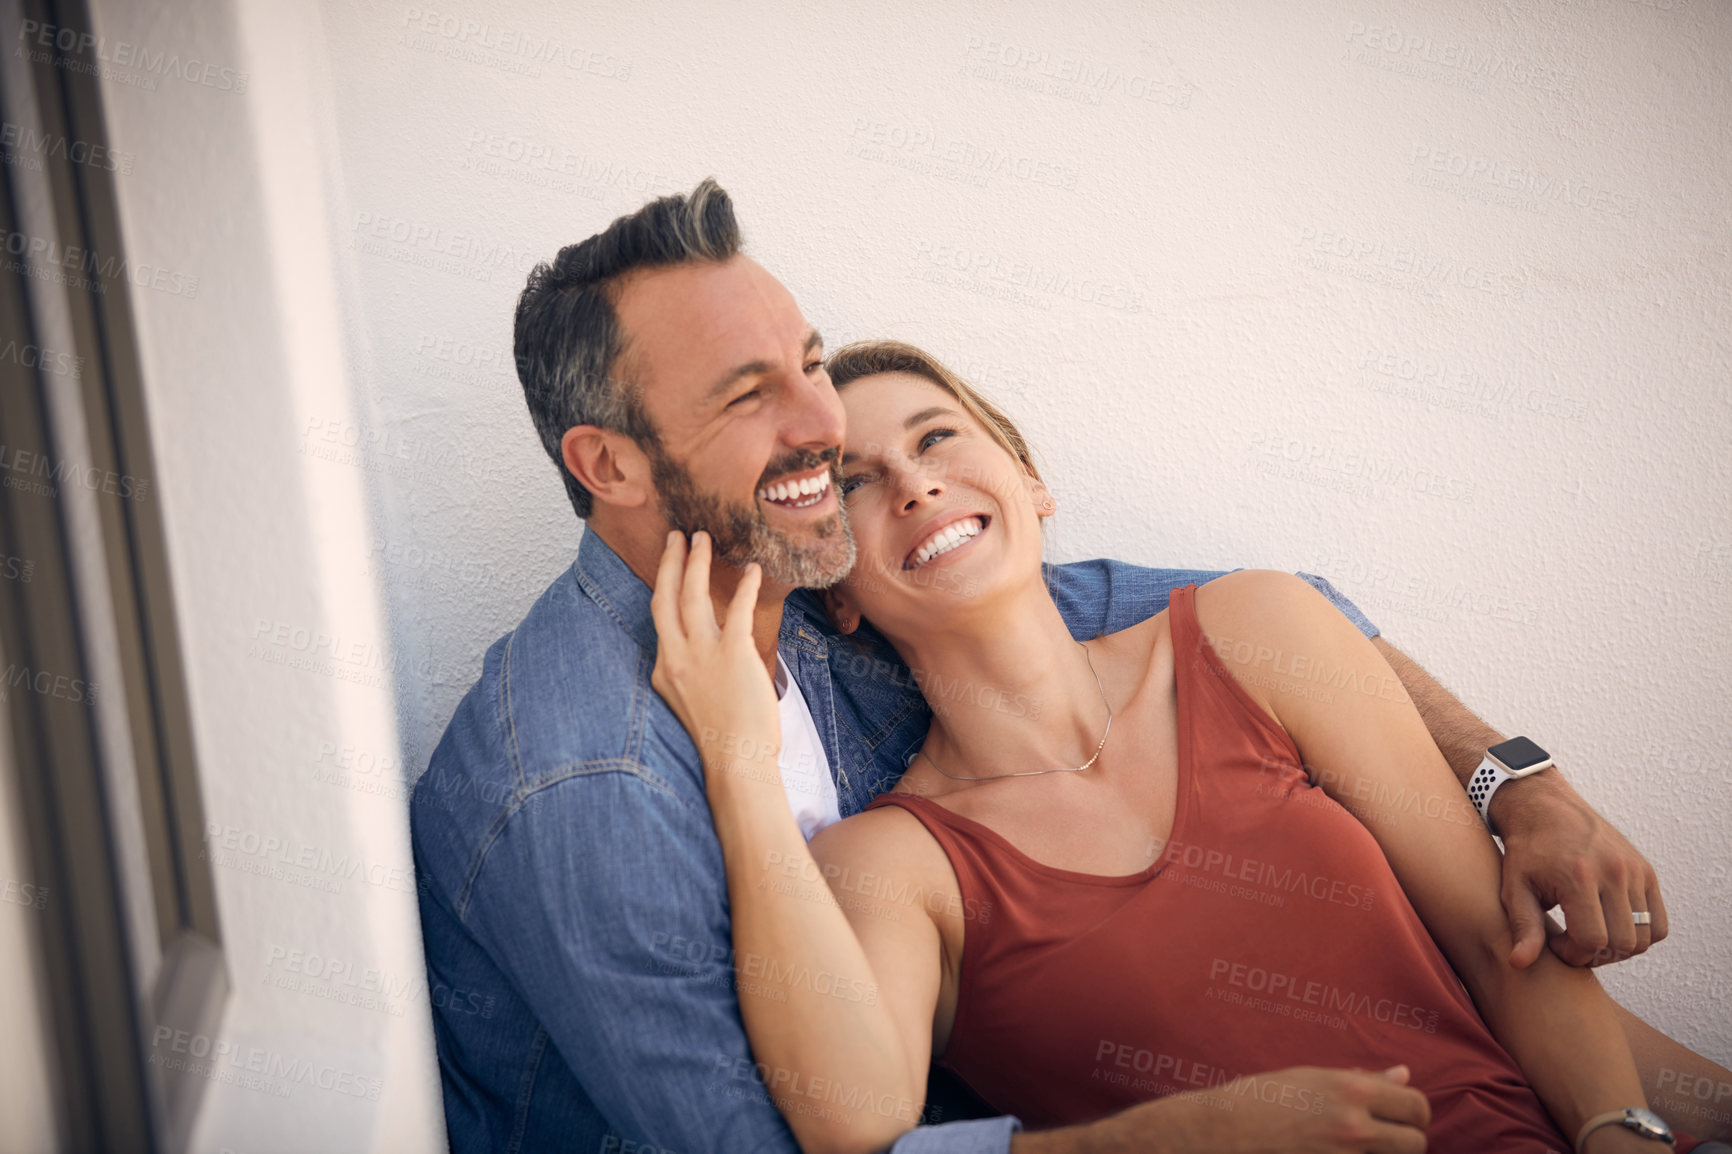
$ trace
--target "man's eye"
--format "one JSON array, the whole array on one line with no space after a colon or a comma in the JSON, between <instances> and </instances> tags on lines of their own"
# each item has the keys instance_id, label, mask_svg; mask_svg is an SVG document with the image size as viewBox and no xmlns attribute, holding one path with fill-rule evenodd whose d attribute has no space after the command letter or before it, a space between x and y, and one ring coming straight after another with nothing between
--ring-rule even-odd
<instances>
[{"instance_id":1,"label":"man's eye","mask_svg":"<svg viewBox=\"0 0 1732 1154\"><path fill-rule=\"evenodd\" d=\"M760 390L754 389L737 397L730 401L728 407L731 407L745 400L755 397L759 395Z\"/></svg>"},{"instance_id":2,"label":"man's eye","mask_svg":"<svg viewBox=\"0 0 1732 1154\"><path fill-rule=\"evenodd\" d=\"M824 363L822 359L818 359L808 363L805 367L805 372L810 373L817 369L821 369Z\"/></svg>"}]
</instances>

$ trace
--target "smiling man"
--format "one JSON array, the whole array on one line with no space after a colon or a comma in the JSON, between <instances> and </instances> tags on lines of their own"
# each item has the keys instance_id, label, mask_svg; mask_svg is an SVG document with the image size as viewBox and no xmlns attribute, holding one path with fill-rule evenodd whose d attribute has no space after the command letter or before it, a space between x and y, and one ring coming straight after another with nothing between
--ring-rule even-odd
<instances>
[{"instance_id":1,"label":"smiling man","mask_svg":"<svg viewBox=\"0 0 1732 1154\"><path fill-rule=\"evenodd\" d=\"M412 798L413 841L448 1128L454 1151L795 1151L794 1140L769 1095L822 1108L826 1096L850 1092L795 1071L755 1068L741 1020L735 985L798 982L772 959L732 956L726 879L696 748L650 682L656 651L650 588L670 529L709 532L715 543L711 596L724 607L749 562L763 567L753 637L780 696L782 786L807 837L891 787L927 729L929 712L907 668L868 626L843 639L806 589L832 585L851 569L855 552L837 490L844 412L824 368L822 342L786 288L744 253L728 195L707 180L689 195L661 198L534 270L516 311L516 358L531 416L585 530L574 562L487 653L479 680L460 703ZM1546 946L1540 909L1561 900L1572 934L1551 944L1568 961L1638 952L1666 931L1649 865L1549 768L1500 789L1492 813L1507 841L1505 904L1528 961ZM920 1126L896 1143L897 1152L1158 1148L1183 1103L1166 1100L1076 1129L1023 1134L1009 1117ZM1053 567L1049 576L1067 625L1079 639L1121 630L1163 609L1170 590L1219 575L1098 560ZM1469 776L1498 736L1383 640L1377 640L1459 775ZM1322 580L1309 577L1370 637L1376 629ZM874 1107L918 1120L923 1103L885 1101ZM1655 916L1638 934L1628 921L1633 902Z\"/></svg>"}]
</instances>

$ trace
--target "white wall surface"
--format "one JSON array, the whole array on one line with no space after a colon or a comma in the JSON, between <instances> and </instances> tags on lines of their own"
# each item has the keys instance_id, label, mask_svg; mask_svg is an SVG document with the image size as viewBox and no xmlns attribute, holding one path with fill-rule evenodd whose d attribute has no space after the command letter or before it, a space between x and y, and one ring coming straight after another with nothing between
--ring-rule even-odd
<instances>
[{"instance_id":1,"label":"white wall surface","mask_svg":"<svg viewBox=\"0 0 1732 1154\"><path fill-rule=\"evenodd\" d=\"M211 1082L191 1148L203 1152L440 1150L445 1143L404 802L340 765L346 748L376 759L397 747L385 611L375 582L356 568L374 534L368 475L314 460L300 434L314 421L354 422L359 387L345 364L346 271L326 213L341 197L318 12L304 6L207 2L174 4L96 3L96 33L103 38L109 138L124 168L116 175L129 261L154 273L120 278L104 291L130 291L136 316L158 472L150 491L163 505L204 795L207 837L233 991L222 1026L210 1039L173 1037L153 1045L151 1059L200 1062Z\"/></svg>"},{"instance_id":2,"label":"white wall surface","mask_svg":"<svg viewBox=\"0 0 1732 1154\"><path fill-rule=\"evenodd\" d=\"M1302 568L1328 575L1410 653L1498 727L1534 736L1659 869L1674 930L1649 956L1600 972L1617 997L1690 1046L1732 1062L1727 731L1732 541L1727 452L1732 437L1731 6L1716 0L1422 0L1311 6L1263 2L761 5L747 16L708 4L390 3L100 5L105 34L206 53L251 76L245 93L167 78L151 93L110 85L116 143L139 157L124 186L135 254L201 277L197 300L138 291L212 822L406 867L403 796L493 642L571 560L580 529L531 428L511 366L511 310L529 267L652 197L714 175L734 194L752 254L787 284L830 344L875 335L926 344L1004 403L1038 446L1061 505L1051 542L1057 560L1107 555L1154 565ZM239 989L233 1029L282 1050L333 1055L385 1083L379 1103L330 1102L347 1149L420 1149L437 1127L423 1003L397 998L402 1015L338 1005L272 949L314 951L397 977L419 973L410 895L358 881L329 896L233 868L218 876ZM226 1088L202 1137L237 1150L298 1148L270 1095ZM290 668L325 633L314 670Z\"/></svg>"},{"instance_id":3,"label":"white wall surface","mask_svg":"<svg viewBox=\"0 0 1732 1154\"><path fill-rule=\"evenodd\" d=\"M925 5L890 1L864 6L769 4L746 16L705 4L326 5L351 250L361 289L368 435L408 460L378 454L380 568L391 606L392 643L432 673L398 686L407 764L420 768L485 650L571 558L576 525L528 420L510 364L512 306L529 266L655 196L714 174L735 196L751 252L786 283L828 340L895 336L931 347L1009 406L1046 459L1062 507L1051 532L1059 560L1108 555L1151 564L1306 568L1329 576L1404 648L1498 727L1535 736L1659 868L1674 929L1651 955L1602 972L1615 994L1690 1045L1732 1061L1732 922L1726 679L1732 671L1732 519L1727 452L1732 435L1732 83L1732 6L1706 0L1437 0L1312 6L1264 2Z\"/></svg>"}]
</instances>

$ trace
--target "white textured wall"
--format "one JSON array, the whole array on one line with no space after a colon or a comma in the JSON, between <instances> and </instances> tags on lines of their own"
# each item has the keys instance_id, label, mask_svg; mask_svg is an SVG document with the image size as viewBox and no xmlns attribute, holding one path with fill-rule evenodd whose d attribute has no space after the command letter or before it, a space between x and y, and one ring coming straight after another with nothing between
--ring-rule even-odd
<instances>
[{"instance_id":1,"label":"white textured wall","mask_svg":"<svg viewBox=\"0 0 1732 1154\"><path fill-rule=\"evenodd\" d=\"M1732 1062L1727 753L1732 514L1728 507L1732 7L1719 0L1490 0L1352 4L1218 3L762 5L748 17L701 5L331 3L314 20L244 3L228 53L255 77L249 92L134 95L114 134L156 170L131 180L133 247L205 278L198 302L151 300L145 318L170 512L213 816L403 864L401 779L419 772L486 648L572 558L579 529L532 432L510 364L511 309L529 266L655 196L715 175L735 195L753 254L786 282L829 340L897 336L930 346L1011 408L1042 451L1062 507L1052 542L1060 560L1105 554L1152 564L1308 568L1330 576L1405 648L1494 723L1555 750L1575 784L1646 851L1663 875L1674 933L1648 957L1602 972L1617 996L1687 1043ZM415 964L402 903L381 886L329 901L229 870L221 878L246 1025L272 1044L323 1045L383 1064L391 1102L353 1116L355 1148L397 1148L426 1121L421 1026L269 985L268 944L322 948L395 973ZM206 1137L242 1150L293 1143L267 1099L234 1091ZM115 2L104 22L171 44L213 36L211 21ZM270 653L294 659L296 628L337 633L319 675L253 656L259 619L292 630ZM351 681L393 667L382 693ZM273 303L292 314L252 340Z\"/></svg>"},{"instance_id":2,"label":"white textured wall","mask_svg":"<svg viewBox=\"0 0 1732 1154\"><path fill-rule=\"evenodd\" d=\"M1071 5L773 4L747 18L694 2L615 10L550 3L326 7L367 355L368 432L407 460L381 455L381 549L396 646L428 661L400 691L410 765L421 766L486 647L570 558L577 527L531 430L510 365L511 309L528 265L656 195L713 174L735 195L752 253L783 280L829 340L891 335L931 346L1009 405L1047 459L1061 504L1053 544L1063 560L1104 554L1154 564L1309 568L1331 577L1403 647L1497 726L1535 736L1661 871L1674 931L1650 956L1603 972L1614 993L1687 1043L1732 1062L1727 753L1732 527L1728 477L1732 240L1732 7L1717 0L1525 0L1311 5L1125 1Z\"/></svg>"},{"instance_id":3,"label":"white textured wall","mask_svg":"<svg viewBox=\"0 0 1732 1154\"><path fill-rule=\"evenodd\" d=\"M109 277L104 292L132 294L158 473L145 491L163 505L208 830L205 842L217 893L232 994L222 1024L208 1037L152 1039L151 1060L195 1065L211 1080L191 1146L198 1154L439 1150L445 1143L404 802L354 765L374 766L398 745L382 597L375 582L354 568L374 535L368 475L330 466L309 454L302 433L315 422L354 422L358 386L345 367L346 270L327 214L341 196L318 10L289 4L97 0L95 33L103 38L104 94L131 275Z\"/></svg>"}]
</instances>

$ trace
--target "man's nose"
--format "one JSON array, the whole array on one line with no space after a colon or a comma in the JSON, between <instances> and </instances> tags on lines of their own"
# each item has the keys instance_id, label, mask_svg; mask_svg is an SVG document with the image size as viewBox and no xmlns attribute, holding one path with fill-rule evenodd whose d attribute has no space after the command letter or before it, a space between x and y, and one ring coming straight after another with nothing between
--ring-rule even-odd
<instances>
[{"instance_id":1,"label":"man's nose","mask_svg":"<svg viewBox=\"0 0 1732 1154\"><path fill-rule=\"evenodd\" d=\"M787 409L783 423L785 440L796 446L821 450L842 444L845 431L845 411L837 394L825 375L816 380L800 372L783 395L787 400Z\"/></svg>"}]
</instances>

